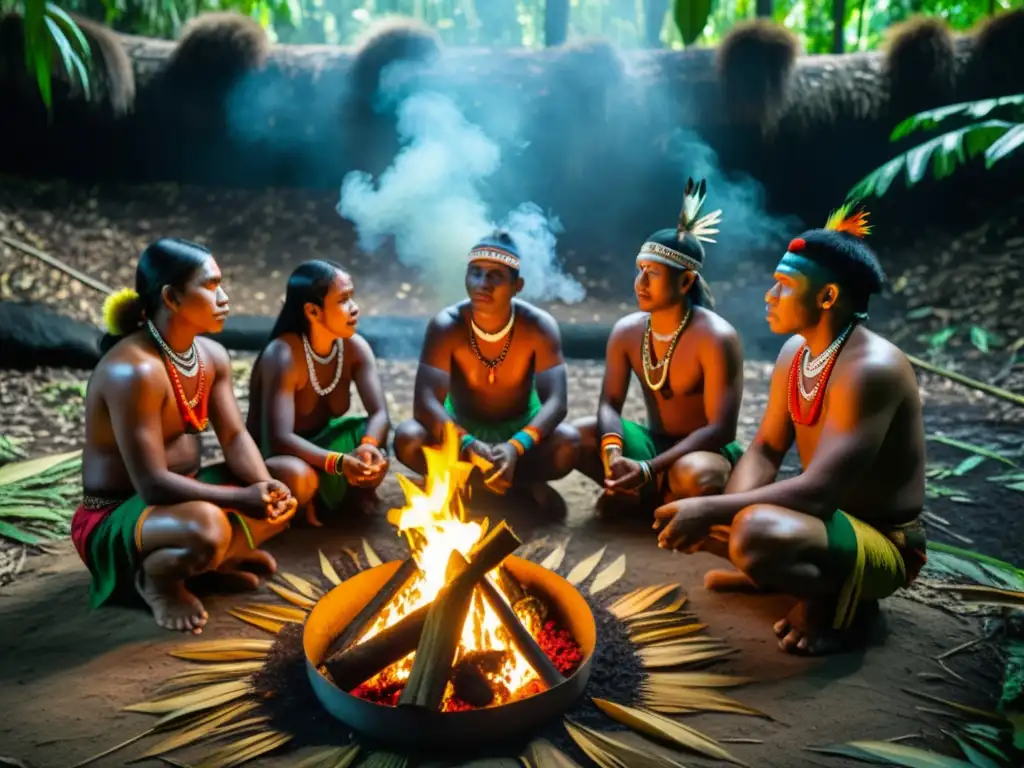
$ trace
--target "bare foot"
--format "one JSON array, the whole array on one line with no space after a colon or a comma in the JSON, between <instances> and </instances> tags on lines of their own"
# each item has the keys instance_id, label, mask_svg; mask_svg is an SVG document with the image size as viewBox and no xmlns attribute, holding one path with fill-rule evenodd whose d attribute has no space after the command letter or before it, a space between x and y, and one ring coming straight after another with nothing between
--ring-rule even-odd
<instances>
[{"instance_id":1,"label":"bare foot","mask_svg":"<svg viewBox=\"0 0 1024 768\"><path fill-rule=\"evenodd\" d=\"M168 630L188 632L200 634L208 618L208 614L199 600L185 588L183 583L179 579L168 585L159 584L141 570L136 575L136 589L151 610L158 625Z\"/></svg>"},{"instance_id":2,"label":"bare foot","mask_svg":"<svg viewBox=\"0 0 1024 768\"><path fill-rule=\"evenodd\" d=\"M704 578L704 585L707 590L726 592L731 591L751 593L764 593L765 591L760 587L743 572L734 570L715 569L707 572Z\"/></svg>"},{"instance_id":3,"label":"bare foot","mask_svg":"<svg viewBox=\"0 0 1024 768\"><path fill-rule=\"evenodd\" d=\"M219 566L216 571L209 574L216 583L218 589L225 591L249 591L257 589L260 585L260 577L269 577L277 571L277 564L273 557L267 552L258 549L243 554L226 561Z\"/></svg>"},{"instance_id":4,"label":"bare foot","mask_svg":"<svg viewBox=\"0 0 1024 768\"><path fill-rule=\"evenodd\" d=\"M836 604L832 601L802 601L795 606L787 617L778 621L773 628L779 640L779 649L785 652L800 655L824 655L846 651L865 642L867 631L877 612L877 601L866 602L859 604L853 626L844 630L834 630L832 624Z\"/></svg>"}]
</instances>

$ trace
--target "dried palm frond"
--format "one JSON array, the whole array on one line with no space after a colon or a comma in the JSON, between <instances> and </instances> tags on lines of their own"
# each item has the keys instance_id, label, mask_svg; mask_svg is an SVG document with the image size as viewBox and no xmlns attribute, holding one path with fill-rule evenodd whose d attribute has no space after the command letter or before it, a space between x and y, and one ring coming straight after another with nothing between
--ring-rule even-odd
<instances>
[{"instance_id":1,"label":"dried palm frond","mask_svg":"<svg viewBox=\"0 0 1024 768\"><path fill-rule=\"evenodd\" d=\"M712 647L680 644L659 648L658 646L640 649L639 654L643 666L648 669L654 669L676 667L719 660L737 652L734 648Z\"/></svg>"},{"instance_id":2,"label":"dried palm frond","mask_svg":"<svg viewBox=\"0 0 1024 768\"><path fill-rule=\"evenodd\" d=\"M275 635L279 633L285 626L285 622L269 619L259 615L255 615L238 609L229 609L228 613L234 617L244 622Z\"/></svg>"},{"instance_id":3,"label":"dried palm frond","mask_svg":"<svg viewBox=\"0 0 1024 768\"><path fill-rule=\"evenodd\" d=\"M569 539L566 539L541 562L541 567L556 572L564 560Z\"/></svg>"},{"instance_id":4,"label":"dried palm frond","mask_svg":"<svg viewBox=\"0 0 1024 768\"><path fill-rule=\"evenodd\" d=\"M965 602L983 605L1017 608L1024 608L1024 591L1010 590L987 586L969 585L956 585L936 584L933 588L938 590L952 592L956 594Z\"/></svg>"},{"instance_id":5,"label":"dried palm frond","mask_svg":"<svg viewBox=\"0 0 1024 768\"><path fill-rule=\"evenodd\" d=\"M249 603L237 606L237 609L250 614L263 616L270 619L287 623L304 623L310 611L290 605L286 606L276 604L258 603Z\"/></svg>"},{"instance_id":6,"label":"dried palm frond","mask_svg":"<svg viewBox=\"0 0 1024 768\"><path fill-rule=\"evenodd\" d=\"M639 589L622 597L607 608L615 617L624 620L636 617L643 612L647 611L667 597L681 588L679 584L662 584ZM685 596L679 606L685 603Z\"/></svg>"},{"instance_id":7,"label":"dried palm frond","mask_svg":"<svg viewBox=\"0 0 1024 768\"><path fill-rule=\"evenodd\" d=\"M651 709L661 713L673 713L679 711L694 711L721 712L766 717L765 713L745 705L729 697L709 689L688 689L675 686L660 685L645 687L641 693L641 702Z\"/></svg>"},{"instance_id":8,"label":"dried palm frond","mask_svg":"<svg viewBox=\"0 0 1024 768\"><path fill-rule=\"evenodd\" d=\"M669 626L645 630L631 635L631 640L635 643L643 645L656 644L665 641L699 633L707 628L707 624L685 624L677 626Z\"/></svg>"},{"instance_id":9,"label":"dried palm frond","mask_svg":"<svg viewBox=\"0 0 1024 768\"><path fill-rule=\"evenodd\" d=\"M369 543L367 539L363 538L362 541L363 551L370 568L376 567L383 564L382 560Z\"/></svg>"},{"instance_id":10,"label":"dried palm frond","mask_svg":"<svg viewBox=\"0 0 1024 768\"><path fill-rule=\"evenodd\" d=\"M290 589L279 585L273 582L267 582L266 586L273 592L286 601L301 608L311 609L315 605L316 601Z\"/></svg>"},{"instance_id":11,"label":"dried palm frond","mask_svg":"<svg viewBox=\"0 0 1024 768\"><path fill-rule=\"evenodd\" d=\"M235 702L216 709L205 716L199 718L194 722L182 725L177 733L153 746L144 753L130 762L135 762L157 756L184 747L202 740L222 726L240 715L253 709L257 706L256 702Z\"/></svg>"},{"instance_id":12,"label":"dried palm frond","mask_svg":"<svg viewBox=\"0 0 1024 768\"><path fill-rule=\"evenodd\" d=\"M324 576L332 585L336 586L340 585L342 581L331 563L322 550L319 550L319 555L321 570Z\"/></svg>"},{"instance_id":13,"label":"dried palm frond","mask_svg":"<svg viewBox=\"0 0 1024 768\"><path fill-rule=\"evenodd\" d=\"M593 698L595 705L611 718L639 733L657 740L661 740L671 745L743 766L748 765L733 756L713 739L698 731L654 712L621 705L603 699Z\"/></svg>"},{"instance_id":14,"label":"dried palm frond","mask_svg":"<svg viewBox=\"0 0 1024 768\"><path fill-rule=\"evenodd\" d=\"M294 574L287 572L278 572L277 576L284 580L285 582L305 597L311 600L317 600L322 594L322 590L307 580Z\"/></svg>"},{"instance_id":15,"label":"dried palm frond","mask_svg":"<svg viewBox=\"0 0 1024 768\"><path fill-rule=\"evenodd\" d=\"M124 707L122 711L138 712L152 714L163 714L170 713L195 704L219 698L226 695L236 694L235 698L245 695L253 690L251 683L247 680L236 680L207 686L197 691L173 695Z\"/></svg>"},{"instance_id":16,"label":"dried palm frond","mask_svg":"<svg viewBox=\"0 0 1024 768\"><path fill-rule=\"evenodd\" d=\"M536 739L529 744L525 755L520 758L529 768L581 768L577 763L545 739Z\"/></svg>"},{"instance_id":17,"label":"dried palm frond","mask_svg":"<svg viewBox=\"0 0 1024 768\"><path fill-rule=\"evenodd\" d=\"M204 685L248 678L263 667L263 661L249 661L230 663L205 665L195 669L190 669L169 678L159 685L161 690L179 690Z\"/></svg>"},{"instance_id":18,"label":"dried palm frond","mask_svg":"<svg viewBox=\"0 0 1024 768\"><path fill-rule=\"evenodd\" d=\"M360 749L358 745L353 744L342 747L333 747L322 750L308 757L293 768L349 768L354 762L360 753Z\"/></svg>"},{"instance_id":19,"label":"dried palm frond","mask_svg":"<svg viewBox=\"0 0 1024 768\"><path fill-rule=\"evenodd\" d=\"M263 755L280 747L292 739L291 735L283 732L267 729L256 734L244 737L212 753L201 762L196 764L195 768L231 768Z\"/></svg>"},{"instance_id":20,"label":"dried palm frond","mask_svg":"<svg viewBox=\"0 0 1024 768\"><path fill-rule=\"evenodd\" d=\"M634 622L633 621L625 622L628 632L632 635L655 629L673 626L678 626L696 623L697 618L694 613L686 612L677 612L658 617L654 617Z\"/></svg>"},{"instance_id":21,"label":"dried palm frond","mask_svg":"<svg viewBox=\"0 0 1024 768\"><path fill-rule=\"evenodd\" d=\"M616 560L600 572L596 576L590 588L589 592L592 596L606 589L616 583L626 573L626 555L624 554L619 556Z\"/></svg>"},{"instance_id":22,"label":"dried palm frond","mask_svg":"<svg viewBox=\"0 0 1024 768\"><path fill-rule=\"evenodd\" d=\"M754 682L753 678L698 672L657 672L648 674L644 682L644 687L656 687L660 686L673 687L706 688L716 688L737 687Z\"/></svg>"},{"instance_id":23,"label":"dried palm frond","mask_svg":"<svg viewBox=\"0 0 1024 768\"><path fill-rule=\"evenodd\" d=\"M953 709L963 714L973 717L978 717L999 724L1003 724L1008 721L1003 715L997 712L989 710L985 710L934 696L930 694L910 689L901 689L906 693Z\"/></svg>"},{"instance_id":24,"label":"dried palm frond","mask_svg":"<svg viewBox=\"0 0 1024 768\"><path fill-rule=\"evenodd\" d=\"M608 547L604 546L599 550L578 563L569 573L565 579L574 586L578 585L588 578L600 562Z\"/></svg>"},{"instance_id":25,"label":"dried palm frond","mask_svg":"<svg viewBox=\"0 0 1024 768\"><path fill-rule=\"evenodd\" d=\"M657 752L644 750L622 741L609 734L599 732L574 723L568 719L564 722L566 729L579 747L602 768L644 767L655 768L686 768L681 764Z\"/></svg>"}]
</instances>

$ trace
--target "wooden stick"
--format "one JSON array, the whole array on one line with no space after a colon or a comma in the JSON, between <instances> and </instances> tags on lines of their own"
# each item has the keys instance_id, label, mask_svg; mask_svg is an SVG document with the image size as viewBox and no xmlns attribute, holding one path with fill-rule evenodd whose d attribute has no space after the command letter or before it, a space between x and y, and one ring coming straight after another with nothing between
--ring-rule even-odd
<instances>
[{"instance_id":1,"label":"wooden stick","mask_svg":"<svg viewBox=\"0 0 1024 768\"><path fill-rule=\"evenodd\" d=\"M932 364L906 353L907 359L915 366L931 373L948 379L975 390L984 392L995 397L1024 407L1024 396L1012 392L1003 388L997 387Z\"/></svg>"},{"instance_id":2,"label":"wooden stick","mask_svg":"<svg viewBox=\"0 0 1024 768\"><path fill-rule=\"evenodd\" d=\"M349 691L389 666L402 659L417 648L425 626L430 606L426 605L408 614L399 621L364 642L351 646L323 664L336 685L343 690ZM472 562L476 562L484 554L482 545L472 553ZM468 567L465 558L460 558L457 568L464 569ZM507 526L498 526L491 532L491 536L500 529L508 530ZM484 572L494 567L493 563Z\"/></svg>"},{"instance_id":3,"label":"wooden stick","mask_svg":"<svg viewBox=\"0 0 1024 768\"><path fill-rule=\"evenodd\" d=\"M485 577L479 585L486 600L498 616L504 627L510 634L517 648L547 687L551 688L565 681L565 679L525 626L521 622L518 616L491 581Z\"/></svg>"},{"instance_id":4,"label":"wooden stick","mask_svg":"<svg viewBox=\"0 0 1024 768\"><path fill-rule=\"evenodd\" d=\"M364 607L349 623L338 637L333 641L326 656L329 660L355 643L358 639L380 614L386 605L392 601L418 571L418 567L414 559L411 557L406 559L382 587Z\"/></svg>"},{"instance_id":5,"label":"wooden stick","mask_svg":"<svg viewBox=\"0 0 1024 768\"><path fill-rule=\"evenodd\" d=\"M452 573L462 572L444 586L432 603L417 649L412 671L399 700L399 705L423 707L435 712L440 709L448 683L451 677L453 663L475 588L491 569L496 567L523 543L503 521L489 533L473 561L466 566L465 558L457 551L453 551L449 564Z\"/></svg>"},{"instance_id":6,"label":"wooden stick","mask_svg":"<svg viewBox=\"0 0 1024 768\"><path fill-rule=\"evenodd\" d=\"M101 293L108 295L114 294L114 290L110 287L73 268L56 258L25 243L5 235L0 237L2 241L11 247L21 251L37 259L62 272L81 283Z\"/></svg>"}]
</instances>

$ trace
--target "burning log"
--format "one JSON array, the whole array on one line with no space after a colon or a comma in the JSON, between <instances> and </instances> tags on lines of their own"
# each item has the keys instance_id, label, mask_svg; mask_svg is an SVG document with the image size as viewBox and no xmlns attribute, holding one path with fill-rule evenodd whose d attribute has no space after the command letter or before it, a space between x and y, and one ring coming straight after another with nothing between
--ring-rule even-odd
<instances>
[{"instance_id":1,"label":"burning log","mask_svg":"<svg viewBox=\"0 0 1024 768\"><path fill-rule=\"evenodd\" d=\"M485 707L491 704L497 695L494 686L490 679L500 671L508 656L506 651L492 650L488 651L474 651L467 654L454 666L451 679L455 696L462 701L474 707Z\"/></svg>"},{"instance_id":2,"label":"burning log","mask_svg":"<svg viewBox=\"0 0 1024 768\"><path fill-rule=\"evenodd\" d=\"M435 711L440 709L448 683L451 677L453 663L475 588L479 582L487 583L485 577L488 572L497 566L522 543L504 521L491 531L476 551L473 561L466 566L464 557L455 550L449 562L449 574L463 571L448 582L432 603L418 644L411 674L398 704L423 707Z\"/></svg>"},{"instance_id":3,"label":"burning log","mask_svg":"<svg viewBox=\"0 0 1024 768\"><path fill-rule=\"evenodd\" d=\"M424 631L431 606L425 605L403 617L400 621L384 629L363 643L349 647L326 661L324 665L335 685L344 690L350 690L415 650ZM503 523L493 530L471 553L474 573L485 574L519 546L519 540L507 525ZM459 558L452 558L450 575L457 579L471 567L460 553ZM497 558L492 552L504 552ZM444 595L443 591L437 597L438 601ZM512 546L511 550L505 552L507 546Z\"/></svg>"},{"instance_id":4,"label":"burning log","mask_svg":"<svg viewBox=\"0 0 1024 768\"><path fill-rule=\"evenodd\" d=\"M418 567L414 559L411 557L406 559L380 590L350 622L339 636L332 644L326 657L331 658L352 646L359 638L373 623L382 611L400 592L418 571Z\"/></svg>"}]
</instances>

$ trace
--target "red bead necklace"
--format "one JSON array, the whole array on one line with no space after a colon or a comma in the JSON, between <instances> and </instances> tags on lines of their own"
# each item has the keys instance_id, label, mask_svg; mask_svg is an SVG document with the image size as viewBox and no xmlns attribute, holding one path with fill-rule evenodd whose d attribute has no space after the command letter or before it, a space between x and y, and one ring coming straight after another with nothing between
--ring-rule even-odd
<instances>
[{"instance_id":1,"label":"red bead necklace","mask_svg":"<svg viewBox=\"0 0 1024 768\"><path fill-rule=\"evenodd\" d=\"M167 355L162 355L174 390L176 402L183 420L197 432L201 432L205 430L208 423L208 394L205 390L205 368L202 358L197 348L196 352L198 365L198 381L195 395L191 400L187 399L179 374L172 362ZM194 409L198 406L198 412Z\"/></svg>"},{"instance_id":2,"label":"red bead necklace","mask_svg":"<svg viewBox=\"0 0 1024 768\"><path fill-rule=\"evenodd\" d=\"M801 362L806 349L808 348L806 343L798 350L791 365L788 387L789 413L794 423L806 426L814 425L818 420L820 416L829 379L836 362L851 333L850 332L828 362L819 379L818 390L813 399L806 415L802 414L801 409L798 378L801 374Z\"/></svg>"}]
</instances>

